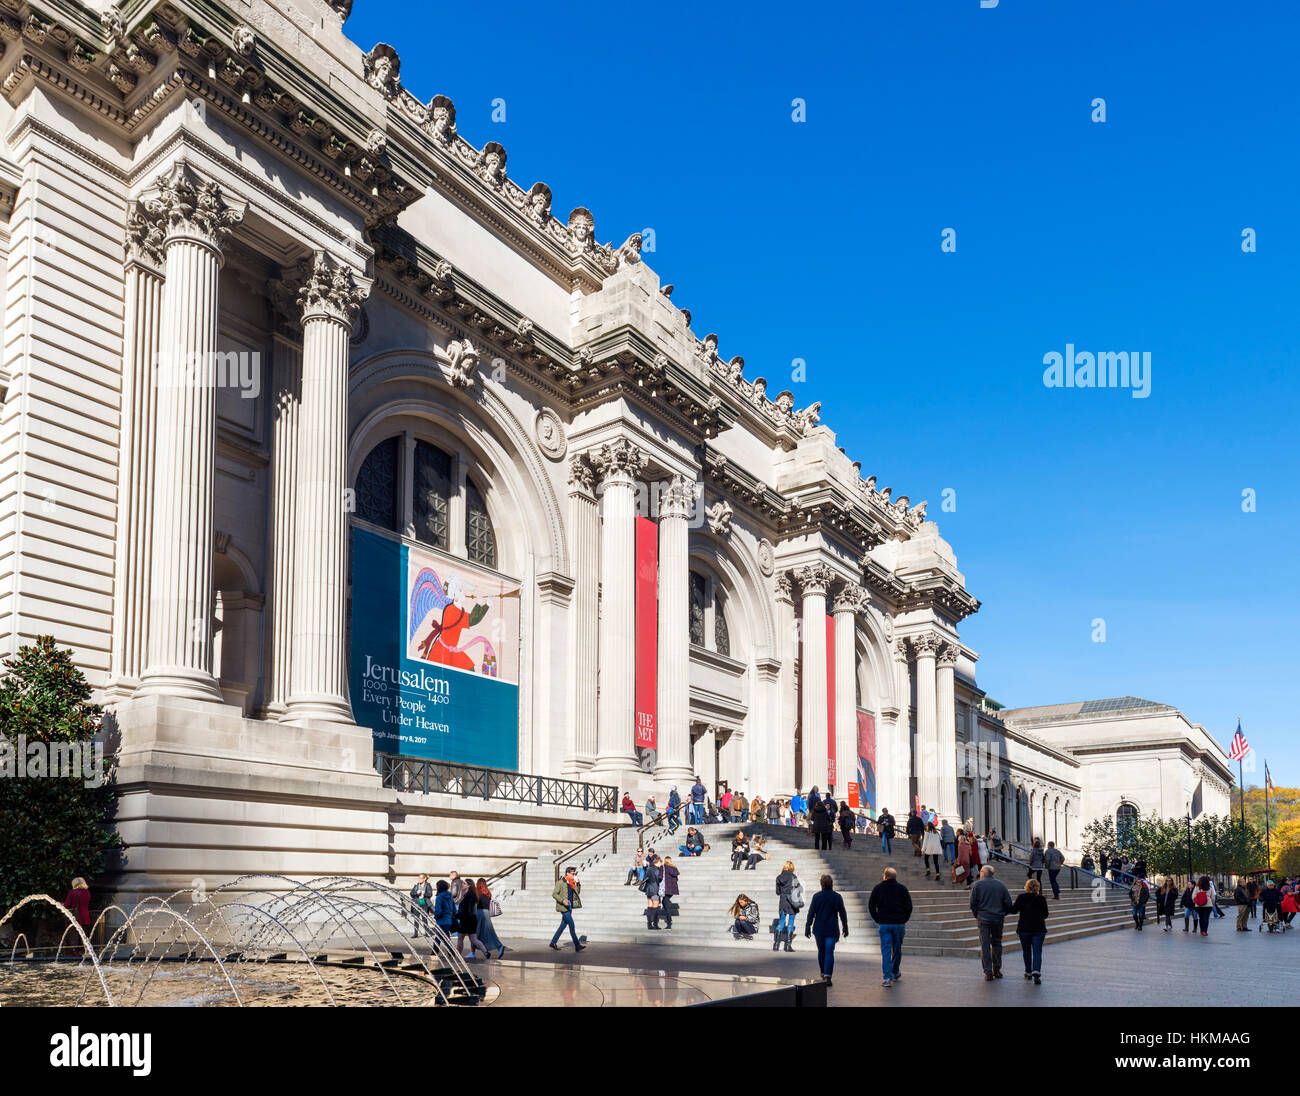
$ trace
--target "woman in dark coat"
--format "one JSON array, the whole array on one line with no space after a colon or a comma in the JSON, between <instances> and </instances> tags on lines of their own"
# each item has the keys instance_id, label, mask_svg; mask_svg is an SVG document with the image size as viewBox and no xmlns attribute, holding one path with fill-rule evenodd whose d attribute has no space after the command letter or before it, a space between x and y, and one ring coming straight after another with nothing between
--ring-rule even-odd
<instances>
[{"instance_id":1,"label":"woman in dark coat","mask_svg":"<svg viewBox=\"0 0 1300 1096\"><path fill-rule=\"evenodd\" d=\"M663 860L655 856L647 856L646 873L642 888L647 897L646 916L648 929L657 930L660 913L660 886L663 876Z\"/></svg>"},{"instance_id":2,"label":"woman in dark coat","mask_svg":"<svg viewBox=\"0 0 1300 1096\"><path fill-rule=\"evenodd\" d=\"M486 960L488 954L487 949L477 936L478 920L478 895L473 885L466 888L458 907L455 925L458 933L458 950L463 954L465 940L468 938L471 950L468 958L474 960L476 951L481 950Z\"/></svg>"},{"instance_id":3,"label":"woman in dark coat","mask_svg":"<svg viewBox=\"0 0 1300 1096\"><path fill-rule=\"evenodd\" d=\"M819 797L810 801L810 829L814 839L814 848L829 850L831 846L832 820L823 800Z\"/></svg>"},{"instance_id":4,"label":"woman in dark coat","mask_svg":"<svg viewBox=\"0 0 1300 1096\"><path fill-rule=\"evenodd\" d=\"M502 957L506 949L495 932L491 912L492 895L485 879L479 878L476 883L477 905L477 922L476 935L487 950L496 950L498 959Z\"/></svg>"},{"instance_id":5,"label":"woman in dark coat","mask_svg":"<svg viewBox=\"0 0 1300 1096\"><path fill-rule=\"evenodd\" d=\"M844 938L849 935L846 909L841 896L833 890L833 878L829 875L823 875L820 880L821 889L813 898L810 904L805 927L805 936L812 936L816 938L819 968L825 983L831 986L834 961L834 949L840 937L842 924Z\"/></svg>"},{"instance_id":6,"label":"woman in dark coat","mask_svg":"<svg viewBox=\"0 0 1300 1096\"><path fill-rule=\"evenodd\" d=\"M783 943L785 951L792 952L792 938L795 927L795 919L800 906L795 904L793 895L797 881L793 863L787 860L775 881L775 888L779 902L773 949L775 952Z\"/></svg>"},{"instance_id":7,"label":"woman in dark coat","mask_svg":"<svg viewBox=\"0 0 1300 1096\"><path fill-rule=\"evenodd\" d=\"M1157 921L1162 915L1165 920L1165 932L1170 932L1172 928L1173 918L1177 912L1179 900L1179 893L1172 877L1167 877L1157 895L1157 904L1156 909Z\"/></svg>"},{"instance_id":8,"label":"woman in dark coat","mask_svg":"<svg viewBox=\"0 0 1300 1096\"><path fill-rule=\"evenodd\" d=\"M665 928L672 929L672 916L678 911L671 900L679 894L679 871L673 864L671 858L665 858L661 865L661 901L660 910L665 920Z\"/></svg>"},{"instance_id":9,"label":"woman in dark coat","mask_svg":"<svg viewBox=\"0 0 1300 1096\"><path fill-rule=\"evenodd\" d=\"M739 870L747 860L749 852L749 840L743 831L738 831L732 842L732 870Z\"/></svg>"},{"instance_id":10,"label":"woman in dark coat","mask_svg":"<svg viewBox=\"0 0 1300 1096\"><path fill-rule=\"evenodd\" d=\"M1042 949L1046 934L1046 920L1049 914L1048 904L1041 892L1041 885L1035 878L1028 878L1026 882L1024 891L1015 898L1010 912L1018 914L1017 934L1020 940L1025 968L1025 979L1041 985L1041 967Z\"/></svg>"},{"instance_id":11,"label":"woman in dark coat","mask_svg":"<svg viewBox=\"0 0 1300 1096\"><path fill-rule=\"evenodd\" d=\"M845 848L851 848L853 831L856 827L856 816L846 801L840 805L838 815L838 824L842 835Z\"/></svg>"}]
</instances>

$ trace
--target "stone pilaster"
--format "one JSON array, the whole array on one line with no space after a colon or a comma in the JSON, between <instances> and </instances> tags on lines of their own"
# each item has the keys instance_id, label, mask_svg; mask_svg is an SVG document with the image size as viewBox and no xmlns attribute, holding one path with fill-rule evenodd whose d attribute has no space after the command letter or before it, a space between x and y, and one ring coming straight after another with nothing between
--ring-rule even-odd
<instances>
[{"instance_id":1,"label":"stone pilaster","mask_svg":"<svg viewBox=\"0 0 1300 1096\"><path fill-rule=\"evenodd\" d=\"M590 456L600 482L601 535L600 552L601 602L599 618L599 651L598 750L592 773L617 774L635 769L635 529L637 480L645 464L645 456L635 447L623 439L604 445Z\"/></svg>"},{"instance_id":2,"label":"stone pilaster","mask_svg":"<svg viewBox=\"0 0 1300 1096\"><path fill-rule=\"evenodd\" d=\"M862 603L862 590L856 585L846 584L836 594L833 601L835 657L835 735L836 778L834 782L835 791L842 798L847 796L848 783L857 780L856 653L856 615Z\"/></svg>"},{"instance_id":3,"label":"stone pilaster","mask_svg":"<svg viewBox=\"0 0 1300 1096\"><path fill-rule=\"evenodd\" d=\"M144 211L162 221L165 271L157 368L156 439L154 454L154 519L151 532L149 639L147 666L142 675L138 693L219 700L222 695L213 674L213 597L216 406L216 352L219 309L218 288L222 240L242 219L246 205L229 203L214 182L203 180L181 162L162 180L155 194L143 200Z\"/></svg>"},{"instance_id":4,"label":"stone pilaster","mask_svg":"<svg viewBox=\"0 0 1300 1096\"><path fill-rule=\"evenodd\" d=\"M801 629L803 649L801 671L801 723L803 730L801 789L807 790L816 785L823 793L828 786L828 764L826 610L826 595L835 577L829 568L821 563L801 568L795 576L802 591Z\"/></svg>"},{"instance_id":5,"label":"stone pilaster","mask_svg":"<svg viewBox=\"0 0 1300 1096\"><path fill-rule=\"evenodd\" d=\"M798 720L795 682L797 653L797 638L794 610L793 581L789 572L780 572L775 579L776 601L777 655L780 661L779 682L779 709L776 715L776 726L772 744L774 752L773 769L776 779L776 787L784 794L793 794L797 786L797 775L795 771L793 732Z\"/></svg>"},{"instance_id":6,"label":"stone pilaster","mask_svg":"<svg viewBox=\"0 0 1300 1096\"><path fill-rule=\"evenodd\" d=\"M911 637L911 645L916 658L917 692L917 764L918 793L921 803L931 809L939 809L939 767L937 727L935 660L940 641L933 634L922 634Z\"/></svg>"},{"instance_id":7,"label":"stone pilaster","mask_svg":"<svg viewBox=\"0 0 1300 1096\"><path fill-rule=\"evenodd\" d=\"M694 508L697 485L691 478L679 475L673 478L661 497L659 509L658 608L658 685L657 708L658 745L656 778L663 782L688 781L693 775L690 764L689 693L690 673L689 636L689 520ZM712 797L713 785L705 781Z\"/></svg>"},{"instance_id":8,"label":"stone pilaster","mask_svg":"<svg viewBox=\"0 0 1300 1096\"><path fill-rule=\"evenodd\" d=\"M318 252L298 295L303 331L301 402L299 411L293 542L291 687L284 718L291 723L318 721L352 724L353 718L349 700L346 658L346 575L349 522L346 501L348 360L353 318L369 291L357 284L350 269Z\"/></svg>"},{"instance_id":9,"label":"stone pilaster","mask_svg":"<svg viewBox=\"0 0 1300 1096\"><path fill-rule=\"evenodd\" d=\"M886 806L898 817L900 808L904 813L912 807L910 791L911 761L911 679L907 641L899 639L893 645L891 651L891 663L897 707L887 714L883 731L878 734L877 760L882 782L878 795L881 805Z\"/></svg>"},{"instance_id":10,"label":"stone pilaster","mask_svg":"<svg viewBox=\"0 0 1300 1096\"><path fill-rule=\"evenodd\" d=\"M569 511L572 528L575 582L572 618L572 733L566 747L565 776L578 777L590 769L597 752L597 669L599 662L599 592L600 520L595 489L595 471L586 454L574 453L569 458Z\"/></svg>"},{"instance_id":11,"label":"stone pilaster","mask_svg":"<svg viewBox=\"0 0 1300 1096\"><path fill-rule=\"evenodd\" d=\"M128 220L124 326L124 357L122 375L121 434L118 488L119 509L115 555L115 624L112 642L110 684L106 692L109 697L129 696L137 685L147 659L149 594L154 485L153 481L157 390L152 373L159 349L164 259L163 245L165 229L160 216L148 213L139 202L131 208Z\"/></svg>"},{"instance_id":12,"label":"stone pilaster","mask_svg":"<svg viewBox=\"0 0 1300 1096\"><path fill-rule=\"evenodd\" d=\"M954 682L954 668L958 650L952 644L943 644L937 652L935 678L937 721L937 798L936 809L951 820L956 819L960 814L956 775L956 738Z\"/></svg>"}]
</instances>

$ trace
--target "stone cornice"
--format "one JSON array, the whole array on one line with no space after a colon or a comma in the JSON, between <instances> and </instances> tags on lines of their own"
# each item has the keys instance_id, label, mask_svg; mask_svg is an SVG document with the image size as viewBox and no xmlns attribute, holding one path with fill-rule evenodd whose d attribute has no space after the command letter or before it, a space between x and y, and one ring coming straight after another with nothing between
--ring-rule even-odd
<instances>
[{"instance_id":1,"label":"stone cornice","mask_svg":"<svg viewBox=\"0 0 1300 1096\"><path fill-rule=\"evenodd\" d=\"M907 612L926 609L937 611L954 624L978 611L981 603L950 576L941 574L937 574L918 580L913 580L907 583L906 591L897 601L898 612Z\"/></svg>"}]
</instances>

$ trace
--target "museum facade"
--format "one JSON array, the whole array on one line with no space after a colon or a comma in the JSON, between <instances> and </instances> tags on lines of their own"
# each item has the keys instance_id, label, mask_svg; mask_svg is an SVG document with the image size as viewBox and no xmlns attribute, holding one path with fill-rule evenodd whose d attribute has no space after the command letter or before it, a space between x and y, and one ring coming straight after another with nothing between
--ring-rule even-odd
<instances>
[{"instance_id":1,"label":"museum facade","mask_svg":"<svg viewBox=\"0 0 1300 1096\"><path fill-rule=\"evenodd\" d=\"M991 817L988 790L1012 796L1029 833L1054 831L1068 848L1088 794L1068 749L988 715L959 624L979 607L924 504L862 472L820 418L820 403L747 373L737 339L707 333L643 259L640 233L603 245L589 209L554 210L548 185L508 173L505 147L458 132L453 100L405 86L393 47L360 48L344 35L349 0L138 2L120 8L0 0L4 310L0 650L48 633L70 648L108 709L128 852L118 876L123 896L259 871L392 877L452 862L481 873L609 824L610 816L540 792L545 780L662 794L695 778L767 796L831 785L867 810L924 802L951 817ZM536 803L396 787L377 772L377 756L536 777Z\"/></svg>"}]
</instances>

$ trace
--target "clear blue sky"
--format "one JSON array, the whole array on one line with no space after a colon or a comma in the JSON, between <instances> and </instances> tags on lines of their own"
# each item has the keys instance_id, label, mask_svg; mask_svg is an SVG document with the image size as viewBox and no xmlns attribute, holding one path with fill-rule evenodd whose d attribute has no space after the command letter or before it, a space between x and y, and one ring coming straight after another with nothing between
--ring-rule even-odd
<instances>
[{"instance_id":1,"label":"clear blue sky","mask_svg":"<svg viewBox=\"0 0 1300 1096\"><path fill-rule=\"evenodd\" d=\"M1238 718L1279 784L1300 784L1296 680L1297 450L1300 217L1294 5L1007 1L983 10L977 0L858 4L844 10L761 4L662 7L573 4L424 7L361 0L346 30L365 49L384 39L400 51L403 82L423 100L444 92L457 103L459 129L474 145L500 140L518 183L548 182L559 217L578 204L593 209L602 241L653 228L656 250L645 257L693 315L696 334L718 331L723 356L744 355L748 374L785 388L794 358L807 360L808 382L792 385L801 406L816 401L850 455L914 502L925 497L982 608L961 630L980 655L979 682L995 699L1014 706L1133 694L1176 705L1227 743ZM1080 351L1141 350L1152 354L1152 394L1043 387L1043 356L1072 342ZM1242 229L1257 231L1258 252L1242 253ZM956 229L956 253L940 252L943 229ZM793 98L807 100L807 122L791 121ZM1105 618L1107 642L1092 642L1092 620ZM1106 123L1090 120L1096 97L1106 99ZM1257 492L1257 512L1242 513L1244 489ZM944 488L955 490L956 512L940 511ZM496 98L506 100L506 122L490 121Z\"/></svg>"}]
</instances>

